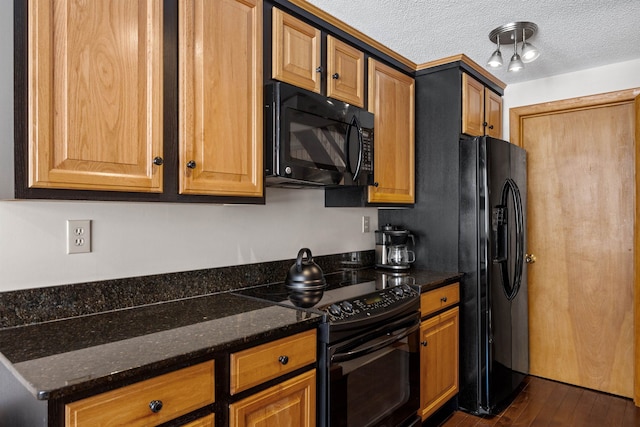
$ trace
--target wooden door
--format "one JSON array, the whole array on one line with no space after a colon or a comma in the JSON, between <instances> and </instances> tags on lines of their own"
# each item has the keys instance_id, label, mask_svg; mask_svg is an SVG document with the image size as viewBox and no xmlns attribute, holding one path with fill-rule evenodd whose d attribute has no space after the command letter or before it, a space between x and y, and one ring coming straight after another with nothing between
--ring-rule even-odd
<instances>
[{"instance_id":1,"label":"wooden door","mask_svg":"<svg viewBox=\"0 0 640 427\"><path fill-rule=\"evenodd\" d=\"M279 427L284 426L311 427L315 426L316 418L316 383L315 370L312 370L263 391L250 396L233 404L229 405L229 427Z\"/></svg>"},{"instance_id":2,"label":"wooden door","mask_svg":"<svg viewBox=\"0 0 640 427\"><path fill-rule=\"evenodd\" d=\"M635 216L634 103L630 91L512 109L511 113L512 141L525 148L528 154L528 200L527 217L528 251L536 256L536 262L528 266L529 294L530 374L627 397L633 396L634 344L634 222Z\"/></svg>"},{"instance_id":3,"label":"wooden door","mask_svg":"<svg viewBox=\"0 0 640 427\"><path fill-rule=\"evenodd\" d=\"M162 62L163 46L161 2L153 0L124 1L112 0L96 0L85 2L65 0L46 1L30 0L28 5L29 47L28 59L29 187L121 191L162 192L162 169L158 164L163 155Z\"/></svg>"},{"instance_id":4,"label":"wooden door","mask_svg":"<svg viewBox=\"0 0 640 427\"><path fill-rule=\"evenodd\" d=\"M414 90L415 86L414 79L369 57L368 94L369 111L375 114L374 125L374 175L378 186L369 186L368 199L370 203L415 203L415 175Z\"/></svg>"},{"instance_id":5,"label":"wooden door","mask_svg":"<svg viewBox=\"0 0 640 427\"><path fill-rule=\"evenodd\" d=\"M485 131L486 135L494 138L503 139L502 130L502 97L489 89L485 87L484 91L485 107L485 124L486 122Z\"/></svg>"},{"instance_id":6,"label":"wooden door","mask_svg":"<svg viewBox=\"0 0 640 427\"><path fill-rule=\"evenodd\" d=\"M423 321L420 328L421 354L420 358L421 386L421 414L423 421L432 414L458 392L459 311L457 307L442 314Z\"/></svg>"},{"instance_id":7,"label":"wooden door","mask_svg":"<svg viewBox=\"0 0 640 427\"><path fill-rule=\"evenodd\" d=\"M345 43L331 36L327 36L327 96L335 98L360 107L364 107L364 53Z\"/></svg>"},{"instance_id":8,"label":"wooden door","mask_svg":"<svg viewBox=\"0 0 640 427\"><path fill-rule=\"evenodd\" d=\"M261 197L263 192L262 80L262 0L181 0L179 4L179 137L180 141L179 168L179 193L229 196Z\"/></svg>"},{"instance_id":9,"label":"wooden door","mask_svg":"<svg viewBox=\"0 0 640 427\"><path fill-rule=\"evenodd\" d=\"M305 89L320 93L321 89L321 31L314 27L274 7L272 23L272 78L289 83Z\"/></svg>"},{"instance_id":10,"label":"wooden door","mask_svg":"<svg viewBox=\"0 0 640 427\"><path fill-rule=\"evenodd\" d=\"M484 135L484 122L485 110L484 92L485 88L483 84L465 73L462 73L462 133L473 136L480 136Z\"/></svg>"}]
</instances>

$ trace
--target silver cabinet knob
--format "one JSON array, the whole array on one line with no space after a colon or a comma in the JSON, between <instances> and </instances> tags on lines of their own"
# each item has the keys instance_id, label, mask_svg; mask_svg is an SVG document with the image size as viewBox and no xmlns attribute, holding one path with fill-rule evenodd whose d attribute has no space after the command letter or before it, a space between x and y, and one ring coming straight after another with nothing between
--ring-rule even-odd
<instances>
[{"instance_id":1,"label":"silver cabinet knob","mask_svg":"<svg viewBox=\"0 0 640 427\"><path fill-rule=\"evenodd\" d=\"M525 262L529 264L532 264L536 262L536 256L533 254L525 254Z\"/></svg>"}]
</instances>

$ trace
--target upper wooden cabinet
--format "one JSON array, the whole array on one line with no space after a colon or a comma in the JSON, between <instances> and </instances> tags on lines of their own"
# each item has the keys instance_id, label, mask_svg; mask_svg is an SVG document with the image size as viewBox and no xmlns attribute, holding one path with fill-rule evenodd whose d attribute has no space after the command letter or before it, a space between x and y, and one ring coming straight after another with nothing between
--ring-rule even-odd
<instances>
[{"instance_id":1,"label":"upper wooden cabinet","mask_svg":"<svg viewBox=\"0 0 640 427\"><path fill-rule=\"evenodd\" d=\"M501 96L487 88L481 83L466 73L462 73L462 133L474 136L479 136L488 135L497 138L502 138L502 100Z\"/></svg>"},{"instance_id":2,"label":"upper wooden cabinet","mask_svg":"<svg viewBox=\"0 0 640 427\"><path fill-rule=\"evenodd\" d=\"M262 86L262 0L181 0L179 4L179 192L185 194L227 195L236 196L261 196L263 189Z\"/></svg>"},{"instance_id":3,"label":"upper wooden cabinet","mask_svg":"<svg viewBox=\"0 0 640 427\"><path fill-rule=\"evenodd\" d=\"M485 87L484 91L485 93L485 117L487 125L485 129L486 135L500 139L503 137L502 132L502 97L489 89Z\"/></svg>"},{"instance_id":4,"label":"upper wooden cabinet","mask_svg":"<svg viewBox=\"0 0 640 427\"><path fill-rule=\"evenodd\" d=\"M33 188L52 188L150 192L161 192L163 188L162 168L154 162L161 164L163 155L163 66L162 9L161 2L150 0L127 1L105 0L85 2L66 0L46 1L28 0L28 156L29 160L28 185Z\"/></svg>"},{"instance_id":5,"label":"upper wooden cabinet","mask_svg":"<svg viewBox=\"0 0 640 427\"><path fill-rule=\"evenodd\" d=\"M322 76L321 59L321 31L310 25L276 8L273 8L272 23L272 78L283 81L317 93L321 93L321 80Z\"/></svg>"},{"instance_id":6,"label":"upper wooden cabinet","mask_svg":"<svg viewBox=\"0 0 640 427\"><path fill-rule=\"evenodd\" d=\"M330 35L326 37L327 50L326 67L324 66L321 54L322 44L321 30L278 9L273 7L272 26L272 78L318 93L322 93L322 83L324 74L327 80L326 88L327 96L364 108L364 53L344 42Z\"/></svg>"},{"instance_id":7,"label":"upper wooden cabinet","mask_svg":"<svg viewBox=\"0 0 640 427\"><path fill-rule=\"evenodd\" d=\"M341 41L331 36L327 36L327 96L341 100L360 107L364 107L364 53Z\"/></svg>"},{"instance_id":8,"label":"upper wooden cabinet","mask_svg":"<svg viewBox=\"0 0 640 427\"><path fill-rule=\"evenodd\" d=\"M28 173L18 166L17 191L30 197L174 201L209 200L199 196L216 196L212 201L233 199L244 203L264 200L263 185L263 33L262 0L181 0L177 2L101 0L86 2L59 0L47 2L28 0L27 28L28 52L25 59L17 51L17 66L29 65L25 84L28 93L26 125L17 129L18 153L28 159ZM66 192L61 190L95 190L91 192Z\"/></svg>"},{"instance_id":9,"label":"upper wooden cabinet","mask_svg":"<svg viewBox=\"0 0 640 427\"><path fill-rule=\"evenodd\" d=\"M374 178L378 186L370 186L368 192L368 203L403 203L410 204L415 202L414 93L414 79L376 60L369 58L368 70L369 110L375 115L374 160L375 165Z\"/></svg>"}]
</instances>

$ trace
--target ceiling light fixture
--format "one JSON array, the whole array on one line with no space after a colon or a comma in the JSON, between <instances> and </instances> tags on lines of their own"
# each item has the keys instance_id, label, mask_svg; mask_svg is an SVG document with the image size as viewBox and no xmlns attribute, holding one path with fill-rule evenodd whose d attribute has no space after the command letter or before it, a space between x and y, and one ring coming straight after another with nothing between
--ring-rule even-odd
<instances>
[{"instance_id":1,"label":"ceiling light fixture","mask_svg":"<svg viewBox=\"0 0 640 427\"><path fill-rule=\"evenodd\" d=\"M533 61L539 57L539 50L525 40L529 39L537 32L538 28L536 24L531 22L514 22L499 27L490 32L489 38L492 42L497 44L497 48L488 60L487 65L492 68L496 68L503 65L500 49L500 44L505 45L513 43L514 47L514 52L509 63L508 72L517 72L524 68L524 63L528 63ZM517 46L519 42L522 42L521 57L518 53Z\"/></svg>"}]
</instances>

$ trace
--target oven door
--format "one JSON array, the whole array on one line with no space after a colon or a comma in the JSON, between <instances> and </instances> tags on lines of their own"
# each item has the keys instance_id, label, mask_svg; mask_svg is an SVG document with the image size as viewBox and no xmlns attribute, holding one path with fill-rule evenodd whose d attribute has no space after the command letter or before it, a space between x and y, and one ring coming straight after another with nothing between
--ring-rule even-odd
<instances>
[{"instance_id":1,"label":"oven door","mask_svg":"<svg viewBox=\"0 0 640 427\"><path fill-rule=\"evenodd\" d=\"M419 421L418 415L420 393L419 384L420 377L419 366L419 314L416 312L368 331L355 338L328 347L329 370L328 387L328 417L330 427L400 426L411 425Z\"/></svg>"}]
</instances>

